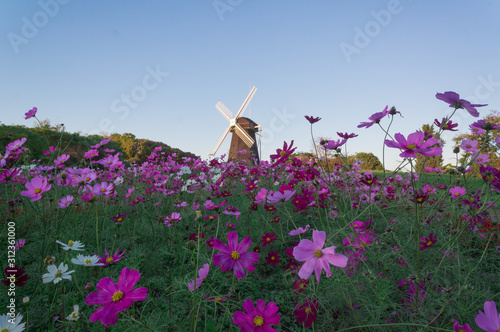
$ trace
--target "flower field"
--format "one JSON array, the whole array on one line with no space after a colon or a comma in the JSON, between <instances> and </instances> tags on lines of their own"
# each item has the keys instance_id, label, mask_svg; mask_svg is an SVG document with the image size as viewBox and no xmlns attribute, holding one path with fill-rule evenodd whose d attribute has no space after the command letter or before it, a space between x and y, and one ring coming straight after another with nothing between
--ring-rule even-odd
<instances>
[{"instance_id":1,"label":"flower field","mask_svg":"<svg viewBox=\"0 0 500 332\"><path fill-rule=\"evenodd\" d=\"M422 132L401 134L381 125L382 120L399 116L395 108L386 108L358 126L365 129L377 125L387 133L386 148L400 149L403 162L394 172L363 172L361 163L331 165L325 158L312 165L290 157L296 148L287 142L265 161L258 163L183 158L155 149L143 164L129 163L108 147L106 138L86 152L78 167L65 166L69 157L61 146L46 146L52 163L20 167L31 162L25 139L16 139L0 150L1 263L4 270L0 300L0 331L262 331L500 331L499 298L500 292L500 228L497 206L500 188L500 171L488 165L488 156L480 155L478 141L464 140L460 148L468 154L454 169L414 168L416 159L442 155L443 142ZM475 118L479 108L450 91L435 96L450 105L452 113L437 123L439 133L454 129L453 114L467 111ZM325 142L324 147L342 157L342 148L356 134L339 134L341 140ZM480 120L472 124L471 132L480 134L500 128ZM27 120L36 117L36 107L25 114ZM312 126L321 119L305 116Z\"/></svg>"}]
</instances>

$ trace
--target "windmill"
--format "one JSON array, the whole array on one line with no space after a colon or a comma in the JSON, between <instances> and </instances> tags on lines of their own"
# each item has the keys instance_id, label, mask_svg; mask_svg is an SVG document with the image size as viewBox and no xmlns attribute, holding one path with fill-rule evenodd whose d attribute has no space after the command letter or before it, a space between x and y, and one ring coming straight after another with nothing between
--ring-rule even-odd
<instances>
[{"instance_id":1,"label":"windmill","mask_svg":"<svg viewBox=\"0 0 500 332\"><path fill-rule=\"evenodd\" d=\"M237 113L234 117L231 111L219 101L216 105L216 107L219 111L229 122L229 127L224 132L209 156L214 156L228 134L232 132L232 136L228 160L242 160L246 159L252 161L255 157L259 162L259 157L255 137L255 133L262 127L248 118L242 117L245 111L248 107L258 88L253 87ZM246 153L236 153L242 150L246 150Z\"/></svg>"}]
</instances>

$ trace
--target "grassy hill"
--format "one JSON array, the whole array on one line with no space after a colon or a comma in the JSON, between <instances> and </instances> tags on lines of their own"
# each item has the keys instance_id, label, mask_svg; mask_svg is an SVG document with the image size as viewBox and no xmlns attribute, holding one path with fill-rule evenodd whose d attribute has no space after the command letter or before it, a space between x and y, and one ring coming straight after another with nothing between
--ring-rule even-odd
<instances>
[{"instance_id":1,"label":"grassy hill","mask_svg":"<svg viewBox=\"0 0 500 332\"><path fill-rule=\"evenodd\" d=\"M119 152L123 154L123 159L132 162L143 162L155 147L162 147L162 152L171 153L176 153L178 158L189 157L197 158L197 156L189 152L185 152L161 142L157 142L146 139L138 139L132 133L118 134L113 134L108 137L103 137L99 135L93 135L83 136L77 133L69 133L64 131L60 128L49 127L41 128L30 128L20 125L5 125L3 123L0 127L0 153L3 153L7 144L21 138L26 137L28 141L23 145L31 151L27 156L31 159L24 162L29 163L35 160L39 160L50 159L42 153L48 151L50 146L54 146L60 154L67 154L71 156L66 165L77 165L84 156L85 152L105 138L109 138L113 140L107 144L106 148L115 150L115 153Z\"/></svg>"}]
</instances>

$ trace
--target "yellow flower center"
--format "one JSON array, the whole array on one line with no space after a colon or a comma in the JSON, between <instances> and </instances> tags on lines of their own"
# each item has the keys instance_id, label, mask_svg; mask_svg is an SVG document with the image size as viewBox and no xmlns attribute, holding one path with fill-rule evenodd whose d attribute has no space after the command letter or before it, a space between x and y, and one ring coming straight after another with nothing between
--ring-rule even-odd
<instances>
[{"instance_id":1,"label":"yellow flower center","mask_svg":"<svg viewBox=\"0 0 500 332\"><path fill-rule=\"evenodd\" d=\"M4 330L3 328L0 332L8 332L9 331L6 327Z\"/></svg>"},{"instance_id":2,"label":"yellow flower center","mask_svg":"<svg viewBox=\"0 0 500 332\"><path fill-rule=\"evenodd\" d=\"M104 188L103 188L99 191L104 192L107 190Z\"/></svg>"},{"instance_id":3,"label":"yellow flower center","mask_svg":"<svg viewBox=\"0 0 500 332\"><path fill-rule=\"evenodd\" d=\"M114 260L114 258L110 256L111 257L106 258L106 262L109 263L113 262Z\"/></svg>"},{"instance_id":4,"label":"yellow flower center","mask_svg":"<svg viewBox=\"0 0 500 332\"><path fill-rule=\"evenodd\" d=\"M312 311L311 310L308 306L305 310L305 311L307 315L311 314Z\"/></svg>"},{"instance_id":5,"label":"yellow flower center","mask_svg":"<svg viewBox=\"0 0 500 332\"><path fill-rule=\"evenodd\" d=\"M109 161L106 163L109 165L112 163Z\"/></svg>"},{"instance_id":6,"label":"yellow flower center","mask_svg":"<svg viewBox=\"0 0 500 332\"><path fill-rule=\"evenodd\" d=\"M90 179L88 176L85 180L85 181L89 181Z\"/></svg>"},{"instance_id":7,"label":"yellow flower center","mask_svg":"<svg viewBox=\"0 0 500 332\"><path fill-rule=\"evenodd\" d=\"M255 326L259 327L263 325L264 323L264 321L262 317L258 316L256 316L253 321L254 321Z\"/></svg>"},{"instance_id":8,"label":"yellow flower center","mask_svg":"<svg viewBox=\"0 0 500 332\"><path fill-rule=\"evenodd\" d=\"M238 260L240 257L240 256L239 252L235 251L234 250L231 254L231 256L234 260Z\"/></svg>"},{"instance_id":9,"label":"yellow flower center","mask_svg":"<svg viewBox=\"0 0 500 332\"><path fill-rule=\"evenodd\" d=\"M34 190L35 194L39 194L41 191L42 190L38 188Z\"/></svg>"},{"instance_id":10,"label":"yellow flower center","mask_svg":"<svg viewBox=\"0 0 500 332\"><path fill-rule=\"evenodd\" d=\"M118 218L117 218L116 222L122 222L123 220L124 219L120 217Z\"/></svg>"},{"instance_id":11,"label":"yellow flower center","mask_svg":"<svg viewBox=\"0 0 500 332\"><path fill-rule=\"evenodd\" d=\"M266 237L266 241L269 242L272 240L268 237L267 239Z\"/></svg>"},{"instance_id":12,"label":"yellow flower center","mask_svg":"<svg viewBox=\"0 0 500 332\"><path fill-rule=\"evenodd\" d=\"M457 197L461 195L459 194L461 193L457 192L453 195Z\"/></svg>"},{"instance_id":13,"label":"yellow flower center","mask_svg":"<svg viewBox=\"0 0 500 332\"><path fill-rule=\"evenodd\" d=\"M449 127L448 124L444 124L443 127L443 129L447 129Z\"/></svg>"},{"instance_id":14,"label":"yellow flower center","mask_svg":"<svg viewBox=\"0 0 500 332\"><path fill-rule=\"evenodd\" d=\"M62 276L62 271L58 269L55 275L55 277L61 278Z\"/></svg>"},{"instance_id":15,"label":"yellow flower center","mask_svg":"<svg viewBox=\"0 0 500 332\"><path fill-rule=\"evenodd\" d=\"M85 262L85 264L90 264L93 262L89 259L86 259Z\"/></svg>"},{"instance_id":16,"label":"yellow flower center","mask_svg":"<svg viewBox=\"0 0 500 332\"><path fill-rule=\"evenodd\" d=\"M271 256L271 260L275 260L275 257L273 256Z\"/></svg>"},{"instance_id":17,"label":"yellow flower center","mask_svg":"<svg viewBox=\"0 0 500 332\"><path fill-rule=\"evenodd\" d=\"M281 151L280 154L281 157L283 157L287 154L286 153L285 151Z\"/></svg>"},{"instance_id":18,"label":"yellow flower center","mask_svg":"<svg viewBox=\"0 0 500 332\"><path fill-rule=\"evenodd\" d=\"M77 318L78 316L79 315L75 312L74 311L71 315L72 318Z\"/></svg>"},{"instance_id":19,"label":"yellow flower center","mask_svg":"<svg viewBox=\"0 0 500 332\"><path fill-rule=\"evenodd\" d=\"M407 144L407 149L412 150L416 148L417 147L413 144L409 144L408 146Z\"/></svg>"},{"instance_id":20,"label":"yellow flower center","mask_svg":"<svg viewBox=\"0 0 500 332\"><path fill-rule=\"evenodd\" d=\"M214 299L214 301L219 302L223 299L220 298L218 297Z\"/></svg>"},{"instance_id":21,"label":"yellow flower center","mask_svg":"<svg viewBox=\"0 0 500 332\"><path fill-rule=\"evenodd\" d=\"M322 251L320 250L315 250L314 255L318 258L320 258L322 255Z\"/></svg>"},{"instance_id":22,"label":"yellow flower center","mask_svg":"<svg viewBox=\"0 0 500 332\"><path fill-rule=\"evenodd\" d=\"M75 242L70 240L69 242L68 240L68 246L72 247L73 246Z\"/></svg>"},{"instance_id":23,"label":"yellow flower center","mask_svg":"<svg viewBox=\"0 0 500 332\"><path fill-rule=\"evenodd\" d=\"M427 246L431 246L433 244L432 241L428 241L427 244Z\"/></svg>"},{"instance_id":24,"label":"yellow flower center","mask_svg":"<svg viewBox=\"0 0 500 332\"><path fill-rule=\"evenodd\" d=\"M112 297L112 301L115 302L116 302L122 299L124 294L122 293L124 292L118 291L114 293Z\"/></svg>"}]
</instances>

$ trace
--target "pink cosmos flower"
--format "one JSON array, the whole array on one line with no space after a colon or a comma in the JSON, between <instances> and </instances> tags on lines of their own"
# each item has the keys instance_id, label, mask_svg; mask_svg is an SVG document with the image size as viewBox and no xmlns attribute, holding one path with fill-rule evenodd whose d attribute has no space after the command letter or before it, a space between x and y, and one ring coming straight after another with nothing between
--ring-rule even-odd
<instances>
[{"instance_id":1,"label":"pink cosmos flower","mask_svg":"<svg viewBox=\"0 0 500 332\"><path fill-rule=\"evenodd\" d=\"M439 155L443 152L441 147L430 147L439 142L436 138L432 137L424 141L425 135L423 132L416 132L409 135L407 140L402 134L398 133L394 134L396 141L389 140L385 140L385 143L388 147L397 148L404 150L399 156L403 158L416 158L417 156L416 152L417 152L425 156L434 156Z\"/></svg>"},{"instance_id":2,"label":"pink cosmos flower","mask_svg":"<svg viewBox=\"0 0 500 332\"><path fill-rule=\"evenodd\" d=\"M262 188L257 194L255 197L255 201L254 202L258 204L265 204L266 202L266 198L268 193L268 189Z\"/></svg>"},{"instance_id":3,"label":"pink cosmos flower","mask_svg":"<svg viewBox=\"0 0 500 332\"><path fill-rule=\"evenodd\" d=\"M489 155L485 154L478 154L476 158L474 159L474 163L479 164L484 164L490 162L490 158Z\"/></svg>"},{"instance_id":4,"label":"pink cosmos flower","mask_svg":"<svg viewBox=\"0 0 500 332\"><path fill-rule=\"evenodd\" d=\"M203 281L207 276L209 272L209 264L204 264L202 268L200 268L198 272L199 276L199 278L197 278L191 282L188 283L188 287L190 291L193 291L199 287Z\"/></svg>"},{"instance_id":5,"label":"pink cosmos flower","mask_svg":"<svg viewBox=\"0 0 500 332\"><path fill-rule=\"evenodd\" d=\"M474 140L466 139L462 141L461 148L467 153L476 153L479 151L478 146L478 141Z\"/></svg>"},{"instance_id":6,"label":"pink cosmos flower","mask_svg":"<svg viewBox=\"0 0 500 332\"><path fill-rule=\"evenodd\" d=\"M254 265L258 260L259 254L254 252L245 252L251 246L252 242L249 235L246 237L238 244L238 236L237 232L232 231L227 234L228 245L223 244L219 239L213 239L213 248L221 252L221 254L213 254L214 266L221 266L221 271L225 272L233 269L236 278L241 279L245 278L245 269L252 273L255 269Z\"/></svg>"},{"instance_id":7,"label":"pink cosmos flower","mask_svg":"<svg viewBox=\"0 0 500 332\"><path fill-rule=\"evenodd\" d=\"M500 329L500 316L497 311L496 305L494 301L486 301L484 304L484 313L480 310L475 319L476 324L482 329L488 332L498 332Z\"/></svg>"},{"instance_id":8,"label":"pink cosmos flower","mask_svg":"<svg viewBox=\"0 0 500 332\"><path fill-rule=\"evenodd\" d=\"M70 156L66 154L64 154L62 155L57 157L54 161L54 162L57 166L61 165L70 158Z\"/></svg>"},{"instance_id":9,"label":"pink cosmos flower","mask_svg":"<svg viewBox=\"0 0 500 332\"><path fill-rule=\"evenodd\" d=\"M38 108L34 107L26 113L25 114L25 120L29 119L36 116L37 110L37 109Z\"/></svg>"},{"instance_id":10,"label":"pink cosmos flower","mask_svg":"<svg viewBox=\"0 0 500 332\"><path fill-rule=\"evenodd\" d=\"M288 201L296 192L297 191L287 190L282 193L279 191L272 192L271 194L268 194L267 199L269 203L282 203Z\"/></svg>"},{"instance_id":11,"label":"pink cosmos flower","mask_svg":"<svg viewBox=\"0 0 500 332\"><path fill-rule=\"evenodd\" d=\"M477 117L479 116L479 112L476 109L476 107L480 107L487 106L487 104L472 104L466 100L460 99L459 94L451 91L448 91L444 93L437 93L436 98L445 102L449 104L450 107L454 107L456 109L466 109L472 116Z\"/></svg>"},{"instance_id":12,"label":"pink cosmos flower","mask_svg":"<svg viewBox=\"0 0 500 332\"><path fill-rule=\"evenodd\" d=\"M461 186L458 186L451 188L449 191L450 196L453 198L457 198L461 197L466 194L466 188L460 187Z\"/></svg>"},{"instance_id":13,"label":"pink cosmos flower","mask_svg":"<svg viewBox=\"0 0 500 332\"><path fill-rule=\"evenodd\" d=\"M309 121L312 124L317 122L321 120L322 119L318 117L308 116L304 116L308 122Z\"/></svg>"},{"instance_id":14,"label":"pink cosmos flower","mask_svg":"<svg viewBox=\"0 0 500 332\"><path fill-rule=\"evenodd\" d=\"M70 205L74 198L72 195L68 195L64 197L63 197L58 204L59 208L63 209Z\"/></svg>"},{"instance_id":15,"label":"pink cosmos flower","mask_svg":"<svg viewBox=\"0 0 500 332\"><path fill-rule=\"evenodd\" d=\"M309 224L304 228L300 227L296 230L293 230L288 233L288 235L294 236L305 233L308 229L309 231L310 226Z\"/></svg>"},{"instance_id":16,"label":"pink cosmos flower","mask_svg":"<svg viewBox=\"0 0 500 332\"><path fill-rule=\"evenodd\" d=\"M25 187L29 190L25 191L21 191L21 195L27 197L32 197L31 201L33 202L38 200L42 198L42 193L45 192L49 191L51 187L51 185L47 185L47 179L44 177L40 177L38 176L34 178L29 182L25 183Z\"/></svg>"},{"instance_id":17,"label":"pink cosmos flower","mask_svg":"<svg viewBox=\"0 0 500 332\"><path fill-rule=\"evenodd\" d=\"M237 324L242 332L277 332L277 330L268 325L279 325L281 315L277 314L279 307L273 302L269 302L266 306L266 302L261 299L257 300L256 307L251 299L247 299L243 304L243 309L247 312L236 311L233 317L233 323Z\"/></svg>"},{"instance_id":18,"label":"pink cosmos flower","mask_svg":"<svg viewBox=\"0 0 500 332\"><path fill-rule=\"evenodd\" d=\"M347 142L347 139L343 138L345 139L334 141L336 140L332 140L328 141L328 143L322 146L323 149L328 150L333 150L338 148L343 145Z\"/></svg>"},{"instance_id":19,"label":"pink cosmos flower","mask_svg":"<svg viewBox=\"0 0 500 332\"><path fill-rule=\"evenodd\" d=\"M457 123L454 123L450 120L449 119L446 123L446 118L443 118L441 122L436 119L434 120L434 124L439 128L443 130L456 131L459 129L453 129L459 126Z\"/></svg>"},{"instance_id":20,"label":"pink cosmos flower","mask_svg":"<svg viewBox=\"0 0 500 332\"><path fill-rule=\"evenodd\" d=\"M173 213L165 218L164 223L164 224L168 226L172 226L173 224L173 222L177 222L181 220L182 218L180 215L180 213L173 212Z\"/></svg>"},{"instance_id":21,"label":"pink cosmos flower","mask_svg":"<svg viewBox=\"0 0 500 332\"><path fill-rule=\"evenodd\" d=\"M291 154L296 150L296 147L292 149L293 144L295 140L292 140L290 146L285 142L284 141L283 149L278 149L276 150L276 154L270 156L271 160L275 161L274 162L272 166L273 167L275 167L281 163L285 163L288 159Z\"/></svg>"},{"instance_id":22,"label":"pink cosmos flower","mask_svg":"<svg viewBox=\"0 0 500 332\"><path fill-rule=\"evenodd\" d=\"M92 193L97 196L102 195L111 196L109 195L113 194L115 187L113 183L102 182L99 184L100 183L95 184L92 188Z\"/></svg>"},{"instance_id":23,"label":"pink cosmos flower","mask_svg":"<svg viewBox=\"0 0 500 332\"><path fill-rule=\"evenodd\" d=\"M327 277L332 275L329 264L339 267L345 267L347 264L348 258L343 255L335 253L335 247L334 246L323 249L326 238L326 233L322 231L313 230L313 241L306 239L302 239L293 251L293 255L297 261L305 261L305 262L299 272L299 277L303 279L308 279L314 271L318 282L320 277L321 271L324 270Z\"/></svg>"},{"instance_id":24,"label":"pink cosmos flower","mask_svg":"<svg viewBox=\"0 0 500 332\"><path fill-rule=\"evenodd\" d=\"M125 249L123 252L119 253L119 248L118 248L115 253L116 254L110 255L109 254L105 248L105 255L102 257L96 255L99 259L103 266L109 265L117 262L121 260L126 251Z\"/></svg>"},{"instance_id":25,"label":"pink cosmos flower","mask_svg":"<svg viewBox=\"0 0 500 332\"><path fill-rule=\"evenodd\" d=\"M389 114L388 107L387 105L382 112L375 113L369 117L370 122L363 122L356 127L360 128L364 127L368 128L375 124L375 123L379 123L382 118Z\"/></svg>"},{"instance_id":26,"label":"pink cosmos flower","mask_svg":"<svg viewBox=\"0 0 500 332\"><path fill-rule=\"evenodd\" d=\"M91 159L98 156L98 151L96 149L92 149L88 151L84 154L84 158L89 159Z\"/></svg>"},{"instance_id":27,"label":"pink cosmos flower","mask_svg":"<svg viewBox=\"0 0 500 332\"><path fill-rule=\"evenodd\" d=\"M452 319L454 331L457 332L474 332L471 328L469 324L466 324L462 326L454 319Z\"/></svg>"},{"instance_id":28,"label":"pink cosmos flower","mask_svg":"<svg viewBox=\"0 0 500 332\"><path fill-rule=\"evenodd\" d=\"M144 301L147 297L148 288L143 287L131 290L135 286L141 275L138 271L129 269L126 267L122 269L117 285L110 277L102 278L96 286L97 292L92 293L87 296L85 302L88 305L103 305L93 313L90 318L91 322L101 321L101 323L107 326L114 325L118 317L118 313L125 310L132 305L134 301Z\"/></svg>"},{"instance_id":29,"label":"pink cosmos flower","mask_svg":"<svg viewBox=\"0 0 500 332\"><path fill-rule=\"evenodd\" d=\"M469 128L473 134L477 135L481 135L485 133L486 132L483 128L476 126L475 127L472 123L469 127Z\"/></svg>"}]
</instances>

